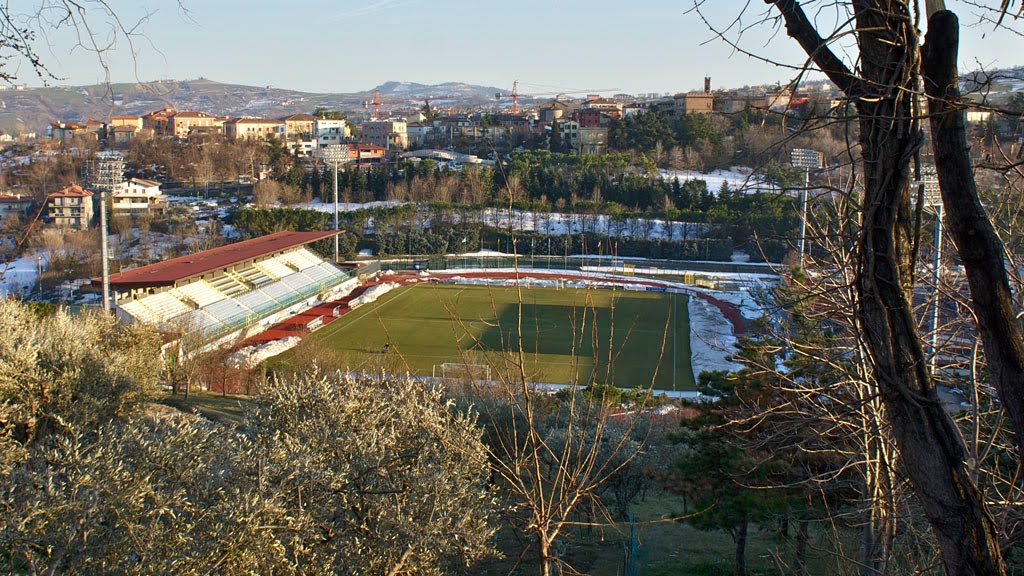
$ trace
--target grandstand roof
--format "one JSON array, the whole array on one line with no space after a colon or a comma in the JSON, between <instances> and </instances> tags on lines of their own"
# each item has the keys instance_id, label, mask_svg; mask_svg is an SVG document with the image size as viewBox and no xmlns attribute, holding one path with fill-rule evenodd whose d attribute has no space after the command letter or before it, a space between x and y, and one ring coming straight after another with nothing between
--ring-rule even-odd
<instances>
[{"instance_id":1,"label":"grandstand roof","mask_svg":"<svg viewBox=\"0 0 1024 576\"><path fill-rule=\"evenodd\" d=\"M272 234L231 244L110 275L110 285L116 289L124 289L169 286L181 280L249 260L297 247L330 237L338 233L333 231L305 232L282 231ZM101 279L93 279L93 285L101 285Z\"/></svg>"}]
</instances>

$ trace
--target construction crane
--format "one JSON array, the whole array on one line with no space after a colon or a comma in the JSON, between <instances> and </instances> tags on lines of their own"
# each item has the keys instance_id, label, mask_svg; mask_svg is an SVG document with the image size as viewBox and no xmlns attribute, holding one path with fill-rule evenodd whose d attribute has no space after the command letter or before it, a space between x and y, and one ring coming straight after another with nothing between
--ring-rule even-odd
<instances>
[{"instance_id":1,"label":"construction crane","mask_svg":"<svg viewBox=\"0 0 1024 576\"><path fill-rule=\"evenodd\" d=\"M377 122L380 118L380 109L382 102L380 96L379 89L375 87L372 101L363 101L363 108L368 108L372 104L374 109L373 116L373 120Z\"/></svg>"},{"instance_id":2,"label":"construction crane","mask_svg":"<svg viewBox=\"0 0 1024 576\"><path fill-rule=\"evenodd\" d=\"M512 100L512 106L511 113L514 115L518 114L518 80L514 80L512 91L510 95ZM495 94L496 101L502 99L502 94L499 92Z\"/></svg>"},{"instance_id":3,"label":"construction crane","mask_svg":"<svg viewBox=\"0 0 1024 576\"><path fill-rule=\"evenodd\" d=\"M372 100L363 101L363 105L364 109L373 106L373 120L376 121L380 120L380 112L381 106L385 103L392 104L408 104L409 100L399 100L395 99L389 100L381 100L379 89L375 88ZM429 96L423 100L429 106Z\"/></svg>"},{"instance_id":4,"label":"construction crane","mask_svg":"<svg viewBox=\"0 0 1024 576\"><path fill-rule=\"evenodd\" d=\"M512 98L512 106L511 110L512 114L518 114L519 109L518 102L520 96L529 96L534 97L552 95L587 94L618 91L619 88L585 89L581 90L567 90L557 89L545 92L544 91L527 94L520 94L518 90L519 80L514 80L511 93L507 95ZM501 100L505 95L500 92L495 93L495 100ZM539 88L553 88L549 86L535 85Z\"/></svg>"}]
</instances>

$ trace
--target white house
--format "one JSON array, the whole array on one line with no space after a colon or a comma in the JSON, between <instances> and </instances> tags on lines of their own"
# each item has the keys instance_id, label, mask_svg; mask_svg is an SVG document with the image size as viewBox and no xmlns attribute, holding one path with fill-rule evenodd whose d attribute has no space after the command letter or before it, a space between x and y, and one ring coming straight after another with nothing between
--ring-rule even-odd
<instances>
[{"instance_id":1,"label":"white house","mask_svg":"<svg viewBox=\"0 0 1024 576\"><path fill-rule=\"evenodd\" d=\"M112 194L112 211L116 213L136 213L150 211L162 211L166 205L166 196L160 192L160 183L140 178L132 178L125 182L122 182L119 189Z\"/></svg>"},{"instance_id":2,"label":"white house","mask_svg":"<svg viewBox=\"0 0 1024 576\"><path fill-rule=\"evenodd\" d=\"M345 119L333 119L315 118L313 131L316 138L318 147L322 148L331 145L343 143L347 135L348 129Z\"/></svg>"}]
</instances>

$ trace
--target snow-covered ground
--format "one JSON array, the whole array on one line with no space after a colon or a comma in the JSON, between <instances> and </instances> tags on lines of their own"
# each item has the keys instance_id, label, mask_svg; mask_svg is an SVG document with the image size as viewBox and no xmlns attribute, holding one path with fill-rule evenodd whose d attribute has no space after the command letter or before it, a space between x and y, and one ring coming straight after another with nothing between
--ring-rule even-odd
<instances>
[{"instance_id":1,"label":"snow-covered ground","mask_svg":"<svg viewBox=\"0 0 1024 576\"><path fill-rule=\"evenodd\" d=\"M688 304L691 338L690 344L692 369L695 377L699 377L701 372L720 370L730 371L739 370L743 366L728 359L729 355L735 352L736 338L733 333L731 324L717 307L701 298L691 297ZM723 293L716 292L715 298Z\"/></svg>"},{"instance_id":2,"label":"snow-covered ground","mask_svg":"<svg viewBox=\"0 0 1024 576\"><path fill-rule=\"evenodd\" d=\"M747 193L764 192L778 192L779 188L775 185L758 176L753 175L750 169L734 168L730 170L716 170L708 173L686 170L659 170L659 175L665 180L670 180L678 179L682 183L695 180L702 180L706 183L708 191L717 195L723 184L727 184L731 190Z\"/></svg>"},{"instance_id":3,"label":"snow-covered ground","mask_svg":"<svg viewBox=\"0 0 1024 576\"><path fill-rule=\"evenodd\" d=\"M26 256L12 261L10 263L0 262L0 297L26 294L36 289L38 274L38 262L36 256Z\"/></svg>"},{"instance_id":4,"label":"snow-covered ground","mask_svg":"<svg viewBox=\"0 0 1024 576\"><path fill-rule=\"evenodd\" d=\"M467 215L471 221L489 226L520 231L530 231L550 235L562 235L589 232L615 237L629 237L676 240L701 238L711 229L711 225L704 223L666 221L661 219L616 217L611 215L566 213L548 213L502 209L488 209L483 211Z\"/></svg>"},{"instance_id":5,"label":"snow-covered ground","mask_svg":"<svg viewBox=\"0 0 1024 576\"><path fill-rule=\"evenodd\" d=\"M365 203L339 202L339 212L349 212L366 209L377 208L386 208L399 206L406 203L397 201L375 201ZM318 198L310 202L290 205L290 207L301 209L309 209L324 212L334 212L334 202L321 202Z\"/></svg>"}]
</instances>

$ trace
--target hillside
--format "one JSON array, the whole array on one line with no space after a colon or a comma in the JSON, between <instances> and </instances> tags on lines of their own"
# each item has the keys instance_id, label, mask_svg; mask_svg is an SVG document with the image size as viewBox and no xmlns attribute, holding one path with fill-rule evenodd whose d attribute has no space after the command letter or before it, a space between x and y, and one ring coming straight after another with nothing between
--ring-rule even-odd
<instances>
[{"instance_id":1,"label":"hillside","mask_svg":"<svg viewBox=\"0 0 1024 576\"><path fill-rule=\"evenodd\" d=\"M263 87L227 84L201 78L187 81L170 80L106 85L50 87L0 91L0 110L5 118L0 130L10 132L17 129L45 133L46 127L54 121L83 121L90 118L105 119L113 115L139 115L168 106L181 110L195 110L219 115L277 117L300 112L311 112L319 106L344 111L355 117L364 116L368 113L364 103L372 99L373 88L361 92L319 94L268 86ZM418 108L426 98L438 106L471 106L493 101L498 88L451 82L433 85L391 81L379 86L385 111L404 111Z\"/></svg>"}]
</instances>

